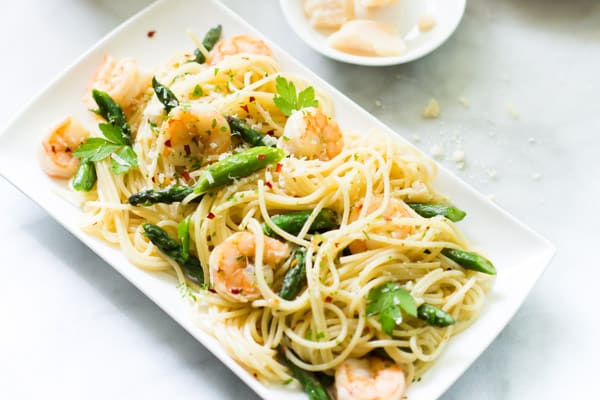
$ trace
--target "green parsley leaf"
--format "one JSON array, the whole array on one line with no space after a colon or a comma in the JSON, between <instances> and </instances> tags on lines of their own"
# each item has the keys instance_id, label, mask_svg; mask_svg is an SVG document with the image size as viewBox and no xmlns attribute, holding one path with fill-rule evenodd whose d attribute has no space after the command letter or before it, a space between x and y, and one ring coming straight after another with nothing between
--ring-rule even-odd
<instances>
[{"instance_id":1,"label":"green parsley leaf","mask_svg":"<svg viewBox=\"0 0 600 400\"><path fill-rule=\"evenodd\" d=\"M136 154L130 146L123 146L115 152L111 154L112 162L112 170L116 175L121 174L127 172L132 168L136 168L138 166Z\"/></svg>"},{"instance_id":2,"label":"green parsley leaf","mask_svg":"<svg viewBox=\"0 0 600 400\"><path fill-rule=\"evenodd\" d=\"M122 131L119 127L106 123L99 123L99 128L105 137L111 142L115 144L128 145L127 139L123 136Z\"/></svg>"},{"instance_id":3,"label":"green parsley leaf","mask_svg":"<svg viewBox=\"0 0 600 400\"><path fill-rule=\"evenodd\" d=\"M417 317L417 309L415 301L409 292L408 292L395 283L388 282L388 283L372 289L367 296L367 309L366 307L367 316L371 316L379 314L379 320L382 326L382 330L390 336L393 332L394 327L402 322L402 311L410 316Z\"/></svg>"},{"instance_id":4,"label":"green parsley leaf","mask_svg":"<svg viewBox=\"0 0 600 400\"><path fill-rule=\"evenodd\" d=\"M289 82L284 78L280 76L276 78L276 89L278 94L273 99L276 106L287 116L291 115L292 111L296 109L297 102L296 95L296 90L293 82Z\"/></svg>"},{"instance_id":5,"label":"green parsley leaf","mask_svg":"<svg viewBox=\"0 0 600 400\"><path fill-rule=\"evenodd\" d=\"M182 257L186 262L189 258L189 254L190 236L189 231L190 217L188 216L181 221L178 226L178 237L182 244Z\"/></svg>"},{"instance_id":6,"label":"green parsley leaf","mask_svg":"<svg viewBox=\"0 0 600 400\"><path fill-rule=\"evenodd\" d=\"M115 151L116 151L122 146L120 145L114 144L102 138L88 138L86 142L77 148L74 152L74 156L83 160L93 161L94 162L102 160L107 157Z\"/></svg>"},{"instance_id":7,"label":"green parsley leaf","mask_svg":"<svg viewBox=\"0 0 600 400\"><path fill-rule=\"evenodd\" d=\"M298 110L309 107L318 107L318 102L315 96L315 92L313 86L306 88L298 94L298 103L297 107Z\"/></svg>"},{"instance_id":8,"label":"green parsley leaf","mask_svg":"<svg viewBox=\"0 0 600 400\"><path fill-rule=\"evenodd\" d=\"M300 93L297 98L296 89L294 83L280 76L276 78L276 89L278 94L273 99L275 104L286 116L290 116L294 110L300 110L307 107L318 107L318 102L315 97L314 87L308 87L302 91Z\"/></svg>"}]
</instances>

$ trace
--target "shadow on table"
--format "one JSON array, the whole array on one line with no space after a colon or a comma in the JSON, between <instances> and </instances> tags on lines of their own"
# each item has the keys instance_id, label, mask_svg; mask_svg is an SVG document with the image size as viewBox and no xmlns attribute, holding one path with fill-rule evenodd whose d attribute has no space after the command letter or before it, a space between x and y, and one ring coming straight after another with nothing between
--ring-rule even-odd
<instances>
[{"instance_id":1,"label":"shadow on table","mask_svg":"<svg viewBox=\"0 0 600 400\"><path fill-rule=\"evenodd\" d=\"M506 0L504 5L508 10L513 18L524 21L533 27L537 27L548 30L565 33L575 38L600 40L600 3L596 0L566 0L558 1L536 0L525 1L519 0Z\"/></svg>"},{"instance_id":2,"label":"shadow on table","mask_svg":"<svg viewBox=\"0 0 600 400\"><path fill-rule=\"evenodd\" d=\"M518 385L522 385L524 381L531 382L531 393L535 393L535 384L547 382L548 376L541 375L548 372L548 368L541 368L541 363L545 365L559 365L560 356L556 350L556 343L560 343L565 327L559 316L554 313L551 306L545 301L543 295L536 296L537 290L533 290L525 303L512 320L488 348L469 368L465 373L446 393L440 400L478 399L481 393L494 393L494 397L487 397L491 399L510 399L515 398L512 389ZM519 377L515 376L515 371L527 371L527 376ZM484 376L490 376L489 371L494 371L495 379L480 379Z\"/></svg>"},{"instance_id":3,"label":"shadow on table","mask_svg":"<svg viewBox=\"0 0 600 400\"><path fill-rule=\"evenodd\" d=\"M155 335L159 343L165 343L165 347L171 348L187 370L198 370L208 362L212 365L218 365L218 368L211 368L210 372L203 368L202 373L208 375L217 375L230 374L230 379L212 379L214 386L221 382L239 382L239 384L220 385L219 390L223 398L236 398L253 399L258 398L242 382L190 335L149 299L109 265L49 217L26 223L23 228L42 246L61 256L67 265L99 293L109 300L130 320L140 325L143 331L148 335Z\"/></svg>"}]
</instances>

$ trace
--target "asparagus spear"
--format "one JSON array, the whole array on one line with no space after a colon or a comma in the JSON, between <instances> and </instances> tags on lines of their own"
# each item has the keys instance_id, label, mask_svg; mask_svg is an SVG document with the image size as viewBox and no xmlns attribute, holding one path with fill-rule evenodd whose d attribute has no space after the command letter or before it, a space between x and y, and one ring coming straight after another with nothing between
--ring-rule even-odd
<instances>
[{"instance_id":1,"label":"asparagus spear","mask_svg":"<svg viewBox=\"0 0 600 400\"><path fill-rule=\"evenodd\" d=\"M90 191L93 187L97 180L97 177L95 168L94 163L84 158L81 162L77 170L72 183L73 188L78 191Z\"/></svg>"},{"instance_id":2,"label":"asparagus spear","mask_svg":"<svg viewBox=\"0 0 600 400\"><path fill-rule=\"evenodd\" d=\"M292 265L286 273L283 280L283 284L279 294L280 297L286 300L292 300L295 298L306 283L306 267L305 263L306 251L305 247L298 247L295 251L292 257L293 257Z\"/></svg>"},{"instance_id":3,"label":"asparagus spear","mask_svg":"<svg viewBox=\"0 0 600 400\"><path fill-rule=\"evenodd\" d=\"M194 189L194 193L200 194L205 193L212 189L224 186L231 183L236 179L248 176L255 172L264 168L269 165L277 162L284 158L285 154L283 150L264 146L261 146L248 149L217 162L205 168Z\"/></svg>"},{"instance_id":4,"label":"asparagus spear","mask_svg":"<svg viewBox=\"0 0 600 400\"><path fill-rule=\"evenodd\" d=\"M306 371L297 366L288 360L282 347L279 351L280 357L291 370L293 375L302 385L310 400L332 400L325 388L312 372Z\"/></svg>"},{"instance_id":5,"label":"asparagus spear","mask_svg":"<svg viewBox=\"0 0 600 400\"><path fill-rule=\"evenodd\" d=\"M190 246L190 236L189 232L190 220L190 215L181 221L178 226L178 239L181 241L182 251L181 250L183 260L187 262L190 256L189 250Z\"/></svg>"},{"instance_id":6,"label":"asparagus spear","mask_svg":"<svg viewBox=\"0 0 600 400\"><path fill-rule=\"evenodd\" d=\"M461 266L466 269L473 270L492 275L496 275L496 270L493 264L489 260L482 256L472 252L469 252L457 249L447 248L443 248L442 254L459 264Z\"/></svg>"},{"instance_id":7,"label":"asparagus spear","mask_svg":"<svg viewBox=\"0 0 600 400\"><path fill-rule=\"evenodd\" d=\"M159 100L164 106L167 115L171 110L179 105L179 101L173 92L166 86L157 81L156 77L153 77L152 81L152 85L156 95Z\"/></svg>"},{"instance_id":8,"label":"asparagus spear","mask_svg":"<svg viewBox=\"0 0 600 400\"><path fill-rule=\"evenodd\" d=\"M230 128L233 134L241 137L243 141L248 143L253 146L265 146L274 147L277 142L273 137L263 134L253 129L247 124L243 121L237 118L228 115L226 118L228 122Z\"/></svg>"},{"instance_id":9,"label":"asparagus spear","mask_svg":"<svg viewBox=\"0 0 600 400\"><path fill-rule=\"evenodd\" d=\"M101 116L111 124L121 129L121 132L123 136L123 142L128 145L131 145L132 140L131 135L131 129L121 108L108 94L100 90L94 89L92 95L95 101L98 106L98 110L94 111Z\"/></svg>"},{"instance_id":10,"label":"asparagus spear","mask_svg":"<svg viewBox=\"0 0 600 400\"><path fill-rule=\"evenodd\" d=\"M222 25L218 25L210 29L204 36L202 44L204 48L208 51L212 50L212 49L219 40L221 35L222 29ZM204 64L206 60L204 55L199 49L195 49L194 54L195 58L194 61L200 64Z\"/></svg>"},{"instance_id":11,"label":"asparagus spear","mask_svg":"<svg viewBox=\"0 0 600 400\"><path fill-rule=\"evenodd\" d=\"M302 229L312 212L312 210L302 210L285 214L275 215L270 218L276 226L293 235L297 235ZM337 214L333 210L325 208L321 210L314 220L308 232L310 233L321 232L336 228L338 224ZM270 227L263 223L263 230L266 235L273 237L277 237L277 235Z\"/></svg>"},{"instance_id":12,"label":"asparagus spear","mask_svg":"<svg viewBox=\"0 0 600 400\"><path fill-rule=\"evenodd\" d=\"M136 206L149 206L158 203L166 203L168 204L176 202L181 202L186 197L194 191L193 187L177 186L177 185L165 189L155 190L151 189L142 191L131 195L128 200L129 204Z\"/></svg>"},{"instance_id":13,"label":"asparagus spear","mask_svg":"<svg viewBox=\"0 0 600 400\"><path fill-rule=\"evenodd\" d=\"M428 304L423 304L417 308L417 314L419 318L427 322L429 325L443 327L455 324L455 319L451 315L436 307L432 305Z\"/></svg>"},{"instance_id":14,"label":"asparagus spear","mask_svg":"<svg viewBox=\"0 0 600 400\"><path fill-rule=\"evenodd\" d=\"M426 218L430 218L439 215L441 215L454 222L460 221L466 216L466 212L455 207L451 205L441 204L413 203L407 203L407 205L420 215Z\"/></svg>"},{"instance_id":15,"label":"asparagus spear","mask_svg":"<svg viewBox=\"0 0 600 400\"><path fill-rule=\"evenodd\" d=\"M240 178L245 177L259 170L264 168L268 165L280 161L284 156L283 150L279 149L261 146L248 149L217 162L205 168L202 175L194 187L174 186L166 189L158 190L147 190L134 194L128 198L128 202L133 205L147 206L158 203L166 203L168 204L181 201L191 193L204 194L210 190L224 186Z\"/></svg>"},{"instance_id":16,"label":"asparagus spear","mask_svg":"<svg viewBox=\"0 0 600 400\"><path fill-rule=\"evenodd\" d=\"M189 253L187 260L184 256L182 247L177 241L172 238L161 228L156 225L148 223L144 223L142 226L144 230L144 235L163 253L177 262L188 276L201 285L204 281L204 274L199 259Z\"/></svg>"}]
</instances>

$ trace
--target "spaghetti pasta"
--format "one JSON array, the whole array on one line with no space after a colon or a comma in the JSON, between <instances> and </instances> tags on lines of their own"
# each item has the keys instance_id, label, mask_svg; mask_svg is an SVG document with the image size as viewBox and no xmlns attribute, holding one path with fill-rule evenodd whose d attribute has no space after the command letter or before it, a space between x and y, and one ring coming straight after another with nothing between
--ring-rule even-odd
<instances>
[{"instance_id":1,"label":"spaghetti pasta","mask_svg":"<svg viewBox=\"0 0 600 400\"><path fill-rule=\"evenodd\" d=\"M408 382L421 377L452 337L472 323L481 309L491 282L489 275L469 270L442 254L443 249L470 249L454 222L440 215L425 219L406 203L443 203L446 199L432 188L437 167L419 152L377 131L355 132L334 122L332 102L322 93L316 91L313 106L289 113L277 105L280 78L301 90L311 88L305 80L282 72L264 42L247 37L226 39L204 56L215 63L195 63L190 54L179 54L153 72L157 80L167 85L179 102L168 114L146 79L142 92L126 102L138 167L123 174L114 174L111 157L95 162L97 181L95 189L84 197L85 217L84 231L119 247L131 262L144 270L171 272L194 293L194 303L204 329L210 332L239 363L264 382L286 382L291 372L276 354L283 344L287 360L303 370L332 375L346 360L374 356L388 358L401 368ZM286 158L204 193L190 193L183 202L145 206L127 204L131 195L147 189L163 189L178 185L192 188L202 178L207 180L206 167L225 160L249 147L233 134L224 116L239 118L255 131L278 139L278 146L286 150ZM425 303L449 317L447 326L433 326L404 309L388 330L380 314L368 312L370 294L387 284L396 284L395 291L405 291L417 307ZM175 238L179 222L189 216L190 254L198 259L206 282L202 286L190 280L184 267L164 253L146 237L142 223L155 224ZM305 251L302 289L288 301L279 295L287 273L298 266L290 251L300 248ZM274 222L274 216L309 210L300 230L294 234ZM323 210L329 210L338 218L336 227L315 233L310 228ZM311 145L328 147L318 156L302 156L294 151ZM135 70L136 83L144 75ZM302 120L291 127L291 118ZM265 236L266 226L272 237Z\"/></svg>"}]
</instances>

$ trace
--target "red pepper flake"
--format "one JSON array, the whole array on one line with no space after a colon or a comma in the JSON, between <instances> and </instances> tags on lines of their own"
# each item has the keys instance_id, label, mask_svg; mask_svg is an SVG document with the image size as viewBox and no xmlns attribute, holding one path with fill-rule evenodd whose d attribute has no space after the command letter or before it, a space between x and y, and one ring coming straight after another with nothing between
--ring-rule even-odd
<instances>
[{"instance_id":1,"label":"red pepper flake","mask_svg":"<svg viewBox=\"0 0 600 400\"><path fill-rule=\"evenodd\" d=\"M304 322L304 321L305 320L301 319L296 322L299 324L300 324Z\"/></svg>"},{"instance_id":2,"label":"red pepper flake","mask_svg":"<svg viewBox=\"0 0 600 400\"><path fill-rule=\"evenodd\" d=\"M250 96L249 98L249 102L254 102L255 101L255 97L254 96Z\"/></svg>"},{"instance_id":3,"label":"red pepper flake","mask_svg":"<svg viewBox=\"0 0 600 400\"><path fill-rule=\"evenodd\" d=\"M273 129L270 130L265 133L270 136L274 136L275 132L275 130Z\"/></svg>"},{"instance_id":4,"label":"red pepper flake","mask_svg":"<svg viewBox=\"0 0 600 400\"><path fill-rule=\"evenodd\" d=\"M187 144L185 145L184 146L184 150L187 156L189 156L191 154L191 150L189 145Z\"/></svg>"},{"instance_id":5,"label":"red pepper flake","mask_svg":"<svg viewBox=\"0 0 600 400\"><path fill-rule=\"evenodd\" d=\"M164 144L165 146L170 148L172 146L171 141L170 139L169 139L165 141Z\"/></svg>"},{"instance_id":6,"label":"red pepper flake","mask_svg":"<svg viewBox=\"0 0 600 400\"><path fill-rule=\"evenodd\" d=\"M333 299L332 298L331 296L327 296L325 299L326 304L327 303L331 303Z\"/></svg>"},{"instance_id":7,"label":"red pepper flake","mask_svg":"<svg viewBox=\"0 0 600 400\"><path fill-rule=\"evenodd\" d=\"M156 32L156 30L149 30L147 33L147 37L149 38L153 38L155 36Z\"/></svg>"},{"instance_id":8,"label":"red pepper flake","mask_svg":"<svg viewBox=\"0 0 600 400\"><path fill-rule=\"evenodd\" d=\"M267 182L269 181L265 182L265 185L270 189L272 189L273 188L271 182Z\"/></svg>"},{"instance_id":9,"label":"red pepper flake","mask_svg":"<svg viewBox=\"0 0 600 400\"><path fill-rule=\"evenodd\" d=\"M212 212L209 212L207 216L207 218L212 220L213 218L214 220L215 216Z\"/></svg>"},{"instance_id":10,"label":"red pepper flake","mask_svg":"<svg viewBox=\"0 0 600 400\"><path fill-rule=\"evenodd\" d=\"M386 217L388 216L384 217L384 220L389 222L390 221L393 219L390 217Z\"/></svg>"},{"instance_id":11,"label":"red pepper flake","mask_svg":"<svg viewBox=\"0 0 600 400\"><path fill-rule=\"evenodd\" d=\"M186 171L183 171L182 173L182 177L187 181L189 181L191 178L190 174Z\"/></svg>"},{"instance_id":12,"label":"red pepper flake","mask_svg":"<svg viewBox=\"0 0 600 400\"><path fill-rule=\"evenodd\" d=\"M278 172L278 173L282 171L283 164L279 163L277 163L276 166L276 172Z\"/></svg>"},{"instance_id":13,"label":"red pepper flake","mask_svg":"<svg viewBox=\"0 0 600 400\"><path fill-rule=\"evenodd\" d=\"M334 243L335 247L338 248L339 247L339 243L335 242L337 243Z\"/></svg>"},{"instance_id":14,"label":"red pepper flake","mask_svg":"<svg viewBox=\"0 0 600 400\"><path fill-rule=\"evenodd\" d=\"M56 150L54 145L52 145L51 148L52 153L56 153Z\"/></svg>"},{"instance_id":15,"label":"red pepper flake","mask_svg":"<svg viewBox=\"0 0 600 400\"><path fill-rule=\"evenodd\" d=\"M255 378L259 378L258 377L257 373L253 373L253 375Z\"/></svg>"},{"instance_id":16,"label":"red pepper flake","mask_svg":"<svg viewBox=\"0 0 600 400\"><path fill-rule=\"evenodd\" d=\"M217 294L215 293L217 293L216 290L212 289L214 288L210 288L207 290L211 293Z\"/></svg>"},{"instance_id":17,"label":"red pepper flake","mask_svg":"<svg viewBox=\"0 0 600 400\"><path fill-rule=\"evenodd\" d=\"M257 158L258 160L262 160L266 158L266 154L262 153L260 154L258 154Z\"/></svg>"},{"instance_id":18,"label":"red pepper flake","mask_svg":"<svg viewBox=\"0 0 600 400\"><path fill-rule=\"evenodd\" d=\"M153 177L151 179L154 184L156 181L155 176L151 176Z\"/></svg>"},{"instance_id":19,"label":"red pepper flake","mask_svg":"<svg viewBox=\"0 0 600 400\"><path fill-rule=\"evenodd\" d=\"M236 295L241 293L242 291L242 289L238 288L231 288L230 291L230 293Z\"/></svg>"},{"instance_id":20,"label":"red pepper flake","mask_svg":"<svg viewBox=\"0 0 600 400\"><path fill-rule=\"evenodd\" d=\"M241 108L247 113L249 113L249 110L248 105L241 105L240 108Z\"/></svg>"}]
</instances>

